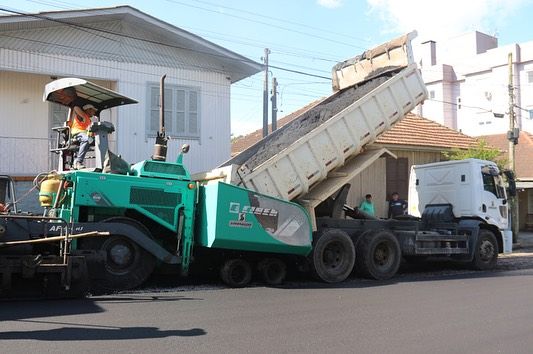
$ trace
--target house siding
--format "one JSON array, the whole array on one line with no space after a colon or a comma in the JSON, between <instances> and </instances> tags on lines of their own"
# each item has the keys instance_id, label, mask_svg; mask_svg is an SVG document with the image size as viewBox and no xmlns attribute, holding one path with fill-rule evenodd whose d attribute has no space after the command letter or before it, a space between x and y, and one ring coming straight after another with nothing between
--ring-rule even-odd
<instances>
[{"instance_id":1,"label":"house siding","mask_svg":"<svg viewBox=\"0 0 533 354\"><path fill-rule=\"evenodd\" d=\"M104 80L114 83L113 88L123 94L138 100L138 104L116 108L115 135L118 152L130 163L151 157L154 139L146 134L145 126L148 112L147 89L149 83L158 82L161 75L167 74L166 84L197 86L201 92L200 120L201 139L173 139L169 140L168 157L170 161L176 159L180 146L184 143L191 144L191 152L183 159L193 173L209 170L230 157L230 82L225 75L218 73L113 61L18 51L0 48L0 74L3 75L0 85L2 103L11 102L8 114L3 107L0 117L0 136L17 136L22 133L41 142L37 150L34 146L15 145L2 137L0 144L9 146L8 156L15 156L12 150L16 148L20 156L32 156L39 161L49 160L48 143L48 104L43 102L41 98L45 83L51 81L49 76L68 77L81 77L90 80ZM23 166L18 163L19 157L0 164L0 172L14 174L35 174L48 169L48 164L31 162ZM17 80L3 80L13 74L6 71L18 72ZM28 103L21 104L30 93L32 94ZM33 75L20 75L25 73Z\"/></svg>"},{"instance_id":2,"label":"house siding","mask_svg":"<svg viewBox=\"0 0 533 354\"><path fill-rule=\"evenodd\" d=\"M350 192L348 196L347 203L352 206L358 206L363 200L366 194L372 194L377 217L387 217L388 205L386 191L386 158L380 158L365 170L358 176L351 181L351 185ZM414 165L441 161L442 157L441 153L437 151L398 150L394 150L389 146L389 150L399 158L407 158L409 169Z\"/></svg>"}]
</instances>

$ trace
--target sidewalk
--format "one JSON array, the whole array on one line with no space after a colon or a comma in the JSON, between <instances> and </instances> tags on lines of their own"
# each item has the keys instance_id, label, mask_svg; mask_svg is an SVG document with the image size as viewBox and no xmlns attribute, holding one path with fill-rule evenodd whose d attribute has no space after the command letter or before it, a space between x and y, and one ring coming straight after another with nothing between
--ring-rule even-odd
<instances>
[{"instance_id":1,"label":"sidewalk","mask_svg":"<svg viewBox=\"0 0 533 354\"><path fill-rule=\"evenodd\" d=\"M517 238L517 243L513 244L513 251L515 250L519 250L529 248L533 248L533 232L521 231L520 231Z\"/></svg>"}]
</instances>

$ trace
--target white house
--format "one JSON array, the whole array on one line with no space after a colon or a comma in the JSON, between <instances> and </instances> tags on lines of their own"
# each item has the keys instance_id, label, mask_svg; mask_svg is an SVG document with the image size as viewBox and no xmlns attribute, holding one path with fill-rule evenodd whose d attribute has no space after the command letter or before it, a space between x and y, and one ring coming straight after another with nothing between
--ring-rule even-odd
<instances>
[{"instance_id":1,"label":"white house","mask_svg":"<svg viewBox=\"0 0 533 354\"><path fill-rule=\"evenodd\" d=\"M508 54L512 52L512 57L514 97L516 106L515 113L518 127L527 132L533 132L533 41L499 47L497 38L477 31L458 36L442 42L426 41L415 49L415 55L422 66L422 75L427 86L430 97L419 110L419 114L471 136L476 136L506 133L509 128L509 96L508 87L509 81Z\"/></svg>"},{"instance_id":2,"label":"white house","mask_svg":"<svg viewBox=\"0 0 533 354\"><path fill-rule=\"evenodd\" d=\"M169 159L175 159L182 143L191 144L191 150L184 160L193 173L210 169L230 157L230 85L261 70L261 65L204 39L128 6L109 8L51 12L27 15L0 16L0 149L2 156L0 160L0 174L32 176L55 168L49 152L52 137L51 127L63 124L66 116L64 107L42 101L43 90L46 83L60 77L81 77L138 100L138 104L115 108L102 115L102 119L109 119L115 124L116 132L110 137L112 150L121 154L126 161L134 162L151 157L155 133L158 126L158 88L160 76L166 73L166 132L172 138L169 144Z\"/></svg>"}]
</instances>

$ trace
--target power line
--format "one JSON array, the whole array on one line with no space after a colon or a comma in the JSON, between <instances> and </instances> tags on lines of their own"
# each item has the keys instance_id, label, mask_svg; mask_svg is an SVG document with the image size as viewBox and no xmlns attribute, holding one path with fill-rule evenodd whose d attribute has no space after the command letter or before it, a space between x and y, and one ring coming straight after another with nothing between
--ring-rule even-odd
<instances>
[{"instance_id":1,"label":"power line","mask_svg":"<svg viewBox=\"0 0 533 354\"><path fill-rule=\"evenodd\" d=\"M230 36L226 36L217 32L210 31L194 27L186 26L182 26L182 28L205 35L208 38L215 39L220 41L245 45L256 48L274 47L279 49L273 49L272 53L295 57L303 58L334 63L338 63L338 60L331 58L325 58L326 53L314 52L302 48L298 48L293 46L289 47L275 43L262 41L260 42L255 39L232 35ZM282 48L288 48L286 49L280 49Z\"/></svg>"},{"instance_id":2,"label":"power line","mask_svg":"<svg viewBox=\"0 0 533 354\"><path fill-rule=\"evenodd\" d=\"M334 43L343 45L351 47L357 47L351 43L347 43L340 41L335 40L327 37L323 37L318 35L314 35L293 29L282 26L276 25L266 22L251 19L247 17L240 16L226 13L222 15L239 19L246 21L264 25L274 28L280 29L288 31L292 33L296 33L315 38L328 41ZM175 0L166 0L166 1L182 5L188 7L199 9L210 12L220 14L218 11L190 4ZM358 47L364 49L366 48Z\"/></svg>"},{"instance_id":3,"label":"power line","mask_svg":"<svg viewBox=\"0 0 533 354\"><path fill-rule=\"evenodd\" d=\"M71 6L67 6L63 5L63 6L56 4L61 3L68 4L64 2L58 1L48 1L40 0L42 1L34 0L25 0L28 2L44 5L46 5L57 8L67 10L73 9L73 7ZM69 4L70 5L75 5L73 4Z\"/></svg>"},{"instance_id":4,"label":"power line","mask_svg":"<svg viewBox=\"0 0 533 354\"><path fill-rule=\"evenodd\" d=\"M52 18L44 15L38 14L24 13L19 11L6 9L7 8L0 8L0 11L23 16L32 17L62 24L73 27L80 28L86 30L99 32L116 36L142 41L148 43L155 44L167 47L204 54L210 56L217 57L254 65L261 65L247 58L239 58L229 57L226 55L197 50L177 45L166 43L145 38L141 38L123 33L118 33L113 31L100 28L95 28L90 26ZM106 37L102 37L119 43L121 43L114 39ZM236 53L233 54L241 56Z\"/></svg>"},{"instance_id":5,"label":"power line","mask_svg":"<svg viewBox=\"0 0 533 354\"><path fill-rule=\"evenodd\" d=\"M307 73L301 71L284 68L278 66L270 65L271 68L273 68L284 71L289 72L300 74L312 77L319 78L327 80L331 80L331 77L326 77L324 76Z\"/></svg>"},{"instance_id":6,"label":"power line","mask_svg":"<svg viewBox=\"0 0 533 354\"><path fill-rule=\"evenodd\" d=\"M462 103L458 104L460 103L446 101L434 99L428 99L426 100L433 101L443 103L455 106L459 106L467 108L478 109L484 111L488 113L492 113L492 110L487 109L482 107L476 106L466 105Z\"/></svg>"},{"instance_id":7,"label":"power line","mask_svg":"<svg viewBox=\"0 0 533 354\"><path fill-rule=\"evenodd\" d=\"M227 6L223 6L218 4L214 4L207 1L195 0L196 2L218 7L218 8L222 8L244 13L246 14L253 15L258 17L276 21L290 24L310 29L345 37L350 39L354 39L359 41L368 42L368 40L356 37L351 36L344 33L335 32L329 30L308 25L289 20L276 17L268 16L257 13L250 11L234 8Z\"/></svg>"},{"instance_id":8,"label":"power line","mask_svg":"<svg viewBox=\"0 0 533 354\"><path fill-rule=\"evenodd\" d=\"M19 40L32 42L44 45L51 46L63 49L68 49L69 51L85 53L94 53L95 51L90 51L82 48L59 44L43 41L8 35L4 35L7 37ZM95 67L119 69L113 66L95 63L88 63L81 60L62 58L57 58L56 55L40 53L33 53L31 54L47 58L52 58L70 62L78 63ZM151 72L145 71L121 68L120 70L126 71L134 73L152 75L150 76L158 77L158 75ZM218 85L221 86L226 87L226 85L200 80L190 79L190 78L185 81ZM243 89L257 91L259 87L255 88L245 87L247 86L241 86ZM102 51L96 51L97 53L106 54L108 55L113 53ZM205 67L195 65L192 67L203 69L209 69ZM168 77L179 80L182 78L170 76ZM255 81L259 82L262 81L258 79ZM255 78L249 78L252 80ZM314 83L312 82L308 84Z\"/></svg>"},{"instance_id":9,"label":"power line","mask_svg":"<svg viewBox=\"0 0 533 354\"><path fill-rule=\"evenodd\" d=\"M292 51L277 49L273 52L296 57L301 57L309 59L336 63L339 61L330 57L330 59L316 56L317 53L323 56L328 56L324 53L312 52L302 48L295 48L294 46L288 47L275 43L259 42L257 40L244 37L240 37L233 35L231 36L225 36L221 33L187 26L180 26L182 28L194 31L196 33L205 33L212 38L228 42L251 46L258 48L270 47L275 46L282 49L283 47L291 49ZM75 9L74 4L62 1L56 1L52 2L48 1L30 0L25 0L33 3L42 4L62 9L66 9L70 10ZM345 35L338 33L316 28L318 30L344 36L349 38L358 39L358 38ZM53 3L67 4L71 6L67 6L54 5ZM309 54L301 54L293 50L296 49L302 52L306 52ZM300 24L298 25L311 28L315 28L315 27ZM243 12L253 14L255 13L252 12L241 10ZM275 18L267 16L263 16L274 20ZM239 37L241 42L234 39ZM218 6L224 8L228 8L230 7ZM255 14L260 17L263 15ZM237 8L233 10L239 11ZM218 35L218 37L212 35Z\"/></svg>"},{"instance_id":10,"label":"power line","mask_svg":"<svg viewBox=\"0 0 533 354\"><path fill-rule=\"evenodd\" d=\"M6 9L7 8L0 8L0 10L5 12L23 16L27 16L59 23L72 27L79 28L86 30L100 32L112 35L131 39L164 46L212 56L228 59L255 65L261 65L246 58L241 59L226 56L221 54L217 54L188 48L182 46L174 45L162 42L134 36L100 28L96 28L89 26L51 18L43 15L33 14L27 14L19 11ZM321 78L331 80L331 78L304 72L302 71L285 68L278 66L270 66L273 68L284 71L312 77ZM112 41L118 43L122 43L115 39L89 32L89 33Z\"/></svg>"}]
</instances>

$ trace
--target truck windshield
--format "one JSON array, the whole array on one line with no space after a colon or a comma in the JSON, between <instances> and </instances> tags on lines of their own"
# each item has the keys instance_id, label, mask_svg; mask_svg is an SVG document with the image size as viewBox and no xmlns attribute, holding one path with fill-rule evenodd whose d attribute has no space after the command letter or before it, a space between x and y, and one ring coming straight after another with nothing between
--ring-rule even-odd
<instances>
[{"instance_id":1,"label":"truck windshield","mask_svg":"<svg viewBox=\"0 0 533 354\"><path fill-rule=\"evenodd\" d=\"M485 190L492 193L498 198L505 198L505 192L502 181L501 176L494 176L490 174L482 172L483 182L484 186L484 190Z\"/></svg>"}]
</instances>

